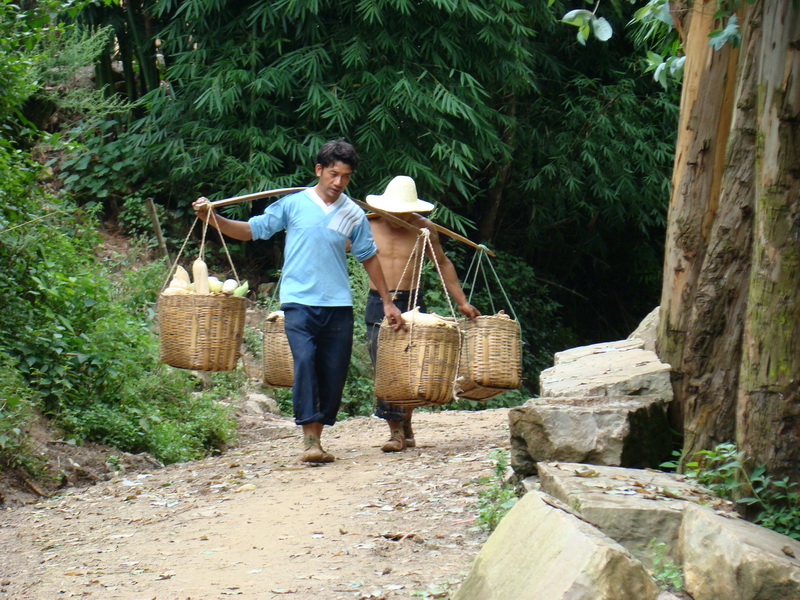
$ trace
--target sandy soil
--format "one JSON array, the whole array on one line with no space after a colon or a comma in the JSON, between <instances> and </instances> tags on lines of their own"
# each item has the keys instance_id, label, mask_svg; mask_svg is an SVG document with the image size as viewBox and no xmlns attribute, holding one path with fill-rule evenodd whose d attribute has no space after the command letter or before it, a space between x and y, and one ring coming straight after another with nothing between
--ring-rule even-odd
<instances>
[{"instance_id":1,"label":"sandy soil","mask_svg":"<svg viewBox=\"0 0 800 600\"><path fill-rule=\"evenodd\" d=\"M417 448L386 455L378 448L386 436L385 423L374 418L353 418L326 429L323 444L339 459L334 463L314 467L298 462L301 437L290 419L266 414L238 448L218 457L161 468L140 461L136 468L90 486L66 488L56 496L33 503L0 505L0 600L48 600L78 598L141 600L290 599L303 600L447 598L463 579L486 536L475 524L477 493L486 486L478 480L492 474L491 451L508 449L507 410L415 412Z\"/></svg>"}]
</instances>

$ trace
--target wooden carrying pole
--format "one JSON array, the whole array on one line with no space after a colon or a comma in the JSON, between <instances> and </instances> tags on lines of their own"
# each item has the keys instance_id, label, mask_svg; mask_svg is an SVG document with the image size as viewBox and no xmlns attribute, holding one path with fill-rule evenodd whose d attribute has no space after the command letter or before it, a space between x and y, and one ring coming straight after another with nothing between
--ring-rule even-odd
<instances>
[{"instance_id":1,"label":"wooden carrying pole","mask_svg":"<svg viewBox=\"0 0 800 600\"><path fill-rule=\"evenodd\" d=\"M243 195L210 202L210 206L214 208L231 205L242 202L255 200L272 196L298 192L307 189L306 187L292 187L290 188L282 188ZM376 208L360 200L352 199L356 204L365 210L370 211L408 229L419 233L419 228L399 218L391 213ZM485 247L477 244L465 237L439 225L434 223L434 226L438 232L453 238L473 247L486 251L492 258L496 255Z\"/></svg>"},{"instance_id":2,"label":"wooden carrying pole","mask_svg":"<svg viewBox=\"0 0 800 600\"><path fill-rule=\"evenodd\" d=\"M294 187L292 188L282 188L233 197L211 202L208 204L214 208L221 207L247 201L255 200L271 196L297 192L307 189L306 187ZM418 233L420 229L387 212L372 207L358 200L352 199L355 203L366 210L371 210L394 222Z\"/></svg>"},{"instance_id":3,"label":"wooden carrying pole","mask_svg":"<svg viewBox=\"0 0 800 600\"><path fill-rule=\"evenodd\" d=\"M210 206L214 208L230 205L242 202L255 200L276 195L298 192L308 188L302 187L293 187L289 188L282 188L270 190L233 197L210 202Z\"/></svg>"},{"instance_id":4,"label":"wooden carrying pole","mask_svg":"<svg viewBox=\"0 0 800 600\"><path fill-rule=\"evenodd\" d=\"M489 256L494 257L496 256L494 252L482 245L478 244L459 234L434 223L434 225L439 232L472 247L485 251Z\"/></svg>"},{"instance_id":5,"label":"wooden carrying pole","mask_svg":"<svg viewBox=\"0 0 800 600\"><path fill-rule=\"evenodd\" d=\"M432 223L438 232L448 236L472 247L486 251L489 256L495 257L495 253L485 247L475 243L461 235L435 223ZM363 208L392 221L403 225L409 228L413 227L414 230L419 231L419 228L409 224L392 214L373 207L367 204L354 199L357 204Z\"/></svg>"}]
</instances>

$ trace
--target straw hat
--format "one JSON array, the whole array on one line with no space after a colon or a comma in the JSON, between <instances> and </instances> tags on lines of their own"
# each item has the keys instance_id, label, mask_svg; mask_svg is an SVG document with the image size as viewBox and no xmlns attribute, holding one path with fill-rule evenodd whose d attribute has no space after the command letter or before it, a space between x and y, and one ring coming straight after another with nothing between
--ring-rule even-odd
<instances>
[{"instance_id":1,"label":"straw hat","mask_svg":"<svg viewBox=\"0 0 800 600\"><path fill-rule=\"evenodd\" d=\"M431 203L427 202L418 198L415 182L411 177L405 176L397 176L390 181L382 195L366 195L366 202L371 206L384 211L394 213L427 212L431 211L435 206Z\"/></svg>"}]
</instances>

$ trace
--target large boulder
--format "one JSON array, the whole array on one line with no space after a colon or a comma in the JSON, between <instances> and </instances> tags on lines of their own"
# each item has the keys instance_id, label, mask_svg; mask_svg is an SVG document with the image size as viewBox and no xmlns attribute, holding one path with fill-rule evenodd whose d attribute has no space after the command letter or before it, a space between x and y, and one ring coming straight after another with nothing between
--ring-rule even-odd
<instances>
[{"instance_id":1,"label":"large boulder","mask_svg":"<svg viewBox=\"0 0 800 600\"><path fill-rule=\"evenodd\" d=\"M553 367L540 372L540 396L545 397L571 397L652 395L671 402L673 395L670 378L670 365L661 362L653 351L644 349L644 342L638 338L572 348L555 354Z\"/></svg>"},{"instance_id":2,"label":"large boulder","mask_svg":"<svg viewBox=\"0 0 800 600\"><path fill-rule=\"evenodd\" d=\"M686 508L680 532L680 546L683 556L683 565L686 591L696 600L800 600L800 542L791 538L743 520L725 517L706 507L691 505Z\"/></svg>"},{"instance_id":3,"label":"large boulder","mask_svg":"<svg viewBox=\"0 0 800 600\"><path fill-rule=\"evenodd\" d=\"M657 353L657 339L660 311L660 306L657 306L643 319L639 325L628 337L629 340L634 339L643 341L643 349Z\"/></svg>"},{"instance_id":4,"label":"large boulder","mask_svg":"<svg viewBox=\"0 0 800 600\"><path fill-rule=\"evenodd\" d=\"M670 435L667 417L667 400L657 396L632 396L618 397L597 396L593 397L557 398L548 397L531 399L523 405L509 410L509 422L512 448L511 465L517 474L524 477L536 473L536 463L542 461L559 461L641 468L658 466L670 457Z\"/></svg>"},{"instance_id":5,"label":"large boulder","mask_svg":"<svg viewBox=\"0 0 800 600\"><path fill-rule=\"evenodd\" d=\"M468 576L452 600L655 600L659 595L659 589L642 564L620 545L574 514L565 506L545 494L531 491L524 496L503 519L482 548Z\"/></svg>"},{"instance_id":6,"label":"large boulder","mask_svg":"<svg viewBox=\"0 0 800 600\"><path fill-rule=\"evenodd\" d=\"M589 466L584 464L551 462L538 464L541 490L570 506L575 512L640 558L647 564L651 564L652 558L645 550L651 540L664 545L666 557L678 564L681 559L678 541L684 511L690 503L706 503L732 515L736 514L731 503L714 497L711 492L682 475L657 471L605 466Z\"/></svg>"}]
</instances>

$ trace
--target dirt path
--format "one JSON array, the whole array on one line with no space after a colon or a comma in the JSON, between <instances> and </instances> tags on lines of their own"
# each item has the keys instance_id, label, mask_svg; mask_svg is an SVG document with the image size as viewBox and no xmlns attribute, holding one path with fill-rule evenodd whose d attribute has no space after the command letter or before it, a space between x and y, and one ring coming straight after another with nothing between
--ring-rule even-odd
<instances>
[{"instance_id":1,"label":"dirt path","mask_svg":"<svg viewBox=\"0 0 800 600\"><path fill-rule=\"evenodd\" d=\"M0 510L0 600L50 600L72 598L143 600L289 599L304 600L446 598L463 578L487 535L475 527L477 492L485 487L477 480L492 473L491 451L508 448L507 409L472 412L415 412L415 430L419 446L398 454L384 454L377 447L385 436L385 423L374 418L353 418L327 429L323 443L339 460L323 466L305 466L297 460L301 443L298 430L289 418L271 417L262 437L221 457L137 473L130 472L88 488L67 490L57 498Z\"/></svg>"}]
</instances>

